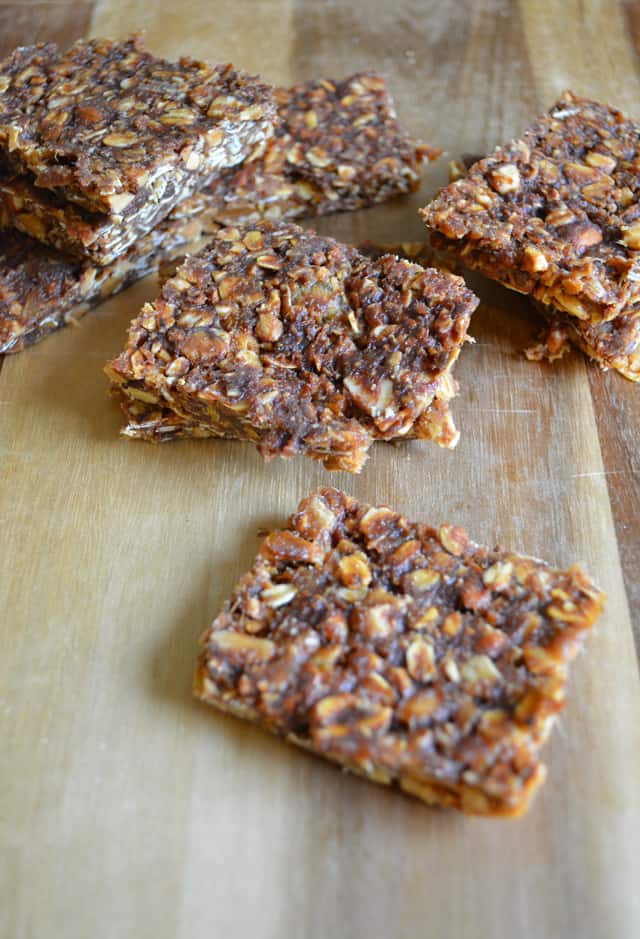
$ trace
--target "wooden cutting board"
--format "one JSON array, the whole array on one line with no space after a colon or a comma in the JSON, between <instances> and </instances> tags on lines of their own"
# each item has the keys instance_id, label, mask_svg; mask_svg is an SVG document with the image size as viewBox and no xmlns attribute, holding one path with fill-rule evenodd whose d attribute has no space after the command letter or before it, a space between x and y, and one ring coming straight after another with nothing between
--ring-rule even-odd
<instances>
[{"instance_id":1,"label":"wooden cutting board","mask_svg":"<svg viewBox=\"0 0 640 939\"><path fill-rule=\"evenodd\" d=\"M453 407L463 438L452 454L428 444L376 446L361 477L329 474L307 460L263 464L251 446L216 441L150 446L118 439L119 413L107 397L102 364L120 348L129 319L156 289L150 279L34 348L0 362L0 694L2 721L0 740L0 935L16 939L147 939L200 936L285 939L450 937L454 939L628 939L640 935L639 864L640 693L629 606L638 617L640 389L614 374L603 375L574 353L553 367L527 363L519 353L537 328L527 301L479 279L472 281L484 301L471 326L478 344L465 350L457 370L462 392ZM462 524L479 540L502 543L564 565L580 558L609 595L606 612L575 667L568 706L546 750L550 777L526 818L516 822L464 819L365 783L191 700L190 685L197 638L255 552L258 529L282 521L308 489L330 481L364 500L389 502L413 517ZM567 86L640 113L640 9L636 3L377 0L243 0L11 3L0 0L3 47L51 37L63 43L85 33L118 37L142 27L155 51L232 61L279 84L376 66L389 78L403 123L451 157L482 151L514 134ZM446 179L446 157L428 172L422 191L412 200L319 222L318 229L349 241L421 237L416 211Z\"/></svg>"}]
</instances>

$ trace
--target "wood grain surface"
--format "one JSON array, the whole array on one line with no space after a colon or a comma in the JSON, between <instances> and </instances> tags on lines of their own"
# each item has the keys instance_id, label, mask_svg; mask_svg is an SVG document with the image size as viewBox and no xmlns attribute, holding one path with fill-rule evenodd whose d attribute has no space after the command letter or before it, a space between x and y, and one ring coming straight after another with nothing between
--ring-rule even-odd
<instances>
[{"instance_id":1,"label":"wood grain surface","mask_svg":"<svg viewBox=\"0 0 640 939\"><path fill-rule=\"evenodd\" d=\"M263 464L251 446L221 441L187 442L158 447L118 439L119 413L108 397L101 365L122 346L127 322L156 288L151 278L46 341L0 363L0 715L0 936L15 939L174 939L202 935L239 939L438 937L445 939L628 939L640 935L640 824L637 789L640 776L640 687L631 616L639 617L640 389L615 374L602 374L575 352L554 366L528 363L519 354L538 326L526 299L474 277L483 302L471 325L478 342L464 351L457 372L462 391L453 406L462 441L452 454L421 443L375 447L361 477L331 474L307 460ZM363 500L391 503L414 518L463 524L475 538L542 556L559 565L581 560L609 595L606 612L575 666L567 708L546 749L550 777L526 818L516 822L468 820L363 782L191 700L190 686L197 639L255 553L258 529L279 523L313 485L335 483ZM238 0L234 2L145 0L5 4L0 0L2 50L37 39L71 40L81 34L120 36L143 27L154 51L231 61L280 83L376 66L388 77L404 124L453 158L464 151L481 152L519 131L565 87L611 101L640 117L639 11L634 3L586 2L383 0ZM420 238L417 210L446 179L446 158L429 169L422 190L411 200L318 222L318 229L346 240Z\"/></svg>"}]
</instances>

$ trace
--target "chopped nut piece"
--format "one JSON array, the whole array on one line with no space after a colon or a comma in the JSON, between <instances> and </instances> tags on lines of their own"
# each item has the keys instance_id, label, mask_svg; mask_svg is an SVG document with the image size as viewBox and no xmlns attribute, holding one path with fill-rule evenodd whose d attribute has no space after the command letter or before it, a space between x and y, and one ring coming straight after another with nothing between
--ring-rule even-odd
<instances>
[{"instance_id":1,"label":"chopped nut piece","mask_svg":"<svg viewBox=\"0 0 640 939\"><path fill-rule=\"evenodd\" d=\"M338 564L338 574L342 583L349 587L354 587L359 586L368 587L371 581L371 571L363 554L353 554L342 558Z\"/></svg>"},{"instance_id":2,"label":"chopped nut piece","mask_svg":"<svg viewBox=\"0 0 640 939\"><path fill-rule=\"evenodd\" d=\"M523 252L523 269L532 273L544 271L548 269L548 262L542 251L532 246L526 246Z\"/></svg>"},{"instance_id":3,"label":"chopped nut piece","mask_svg":"<svg viewBox=\"0 0 640 939\"><path fill-rule=\"evenodd\" d=\"M493 188L502 195L516 191L520 188L520 175L517 167L512 164L505 164L494 169L489 175Z\"/></svg>"},{"instance_id":4,"label":"chopped nut piece","mask_svg":"<svg viewBox=\"0 0 640 939\"><path fill-rule=\"evenodd\" d=\"M364 626L363 632L368 640L373 642L382 639L386 639L394 633L396 627L397 611L395 606L390 604L380 604L366 609L362 613Z\"/></svg>"},{"instance_id":5,"label":"chopped nut piece","mask_svg":"<svg viewBox=\"0 0 640 939\"><path fill-rule=\"evenodd\" d=\"M184 435L229 437L254 441L265 457L305 454L322 461L327 468L358 472L374 439L390 440L400 437L434 438L440 445L452 446L456 439L446 404L456 388L448 375L465 340L468 321L478 301L459 278L388 256L372 261L347 246L293 226L262 221L251 229L251 244L260 233L260 248L247 247L248 230L220 229L202 253L189 257L163 288L161 298L145 307L130 329L128 347L106 370L124 397L134 397L142 386L169 410L166 434L157 422L155 433L144 431L136 435L165 440L177 435L180 423ZM174 379L166 369L176 359L189 361L189 371ZM281 313L263 312L276 302ZM354 317L360 329L351 329Z\"/></svg>"},{"instance_id":6,"label":"chopped nut piece","mask_svg":"<svg viewBox=\"0 0 640 939\"><path fill-rule=\"evenodd\" d=\"M559 227L564 238L573 245L576 250L583 248L587 248L599 244L602 240L602 233L601 229L594 225L587 222L574 222Z\"/></svg>"},{"instance_id":7,"label":"chopped nut piece","mask_svg":"<svg viewBox=\"0 0 640 939\"><path fill-rule=\"evenodd\" d=\"M600 610L604 597L578 567L558 571L540 561L477 545L458 529L463 547L456 555L443 551L440 532L423 524L415 524L386 507L369 507L334 489L324 488L304 499L285 530L269 534L252 566L203 637L194 686L196 695L208 703L250 720L373 781L394 784L424 800L474 814L505 816L521 815L546 774L537 754L563 704L568 667ZM410 578L395 578L399 558L408 543L438 577L428 594L403 589ZM463 599L463 584L490 571L489 582L509 568L516 572L504 588L487 587L488 603L484 612L469 611ZM366 583L351 600L345 597L342 579L353 558L367 566ZM266 604L263 598L277 587L295 592L287 605ZM285 547L313 544L323 563L311 568L306 560L313 547L300 552ZM282 545L277 570L285 584L271 585L275 545ZM415 633L417 619L431 619L429 635ZM442 612L443 627L434 625L432 598ZM454 635L443 626L454 618L460 624Z\"/></svg>"},{"instance_id":8,"label":"chopped nut piece","mask_svg":"<svg viewBox=\"0 0 640 939\"><path fill-rule=\"evenodd\" d=\"M430 680L435 674L436 670L435 665L435 657L433 645L429 642L421 638L417 638L412 642L407 651L406 657L407 665L407 669L411 677L418 681L423 682Z\"/></svg>"},{"instance_id":9,"label":"chopped nut piece","mask_svg":"<svg viewBox=\"0 0 640 939\"><path fill-rule=\"evenodd\" d=\"M493 682L500 679L500 673L490 658L485 655L478 655L473 657L463 664L461 671L462 679L469 684L476 685L483 682Z\"/></svg>"},{"instance_id":10,"label":"chopped nut piece","mask_svg":"<svg viewBox=\"0 0 640 939\"><path fill-rule=\"evenodd\" d=\"M621 242L627 247L635 250L640 249L640 223L636 223L629 226L623 226L621 230L622 235Z\"/></svg>"}]
</instances>

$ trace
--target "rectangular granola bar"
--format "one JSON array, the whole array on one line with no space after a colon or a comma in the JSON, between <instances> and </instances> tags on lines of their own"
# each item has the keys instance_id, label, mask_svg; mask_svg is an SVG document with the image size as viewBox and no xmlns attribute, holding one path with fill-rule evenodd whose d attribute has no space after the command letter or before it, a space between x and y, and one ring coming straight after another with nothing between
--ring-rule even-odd
<instances>
[{"instance_id":1,"label":"rectangular granola bar","mask_svg":"<svg viewBox=\"0 0 640 939\"><path fill-rule=\"evenodd\" d=\"M126 422L121 431L123 436L155 443L168 442L177 438L205 438L214 436L209 428L191 418L178 415L172 409L157 402L152 403L128 397L114 387L113 392L125 415ZM454 397L457 389L453 379L441 384L431 404L427 409L422 419L424 425L428 419L432 430L429 439L436 440L441 446L452 447L459 437L447 402ZM436 258L428 242L378 243L367 241L358 245L358 250L369 258L378 259L389 253L423 266L436 266L440 269L447 269L440 258ZM184 258L160 262L158 274L161 283L175 275Z\"/></svg>"},{"instance_id":2,"label":"rectangular granola bar","mask_svg":"<svg viewBox=\"0 0 640 939\"><path fill-rule=\"evenodd\" d=\"M640 313L640 203L637 197L638 165L640 158L640 124L623 116L618 110L566 92L552 109L516 139L470 167L467 175L440 191L435 200L421 211L435 247L449 250L467 266L569 316L593 324Z\"/></svg>"},{"instance_id":3,"label":"rectangular granola bar","mask_svg":"<svg viewBox=\"0 0 640 939\"><path fill-rule=\"evenodd\" d=\"M469 319L478 301L459 278L388 256L372 261L350 247L293 225L263 221L250 228L222 228L199 254L186 259L175 275L164 283L159 299L145 306L132 324L125 352L108 364L105 372L124 396L165 407L216 436L253 441L265 458L303 454L322 461L327 468L360 471L373 440L415 436L453 446L458 437L451 423L440 419L439 401L444 408L454 389L450 371L464 343Z\"/></svg>"},{"instance_id":4,"label":"rectangular granola bar","mask_svg":"<svg viewBox=\"0 0 640 939\"><path fill-rule=\"evenodd\" d=\"M292 87L275 89L280 120L274 137L257 147L255 152L240 169L224 172L212 182L208 190L217 219L226 224L244 224L264 217L282 220L359 209L416 190L420 183L424 161L436 159L440 151L415 141L399 127L394 105L383 78L374 72L361 72L340 81L325 79L306 82Z\"/></svg>"},{"instance_id":5,"label":"rectangular granola bar","mask_svg":"<svg viewBox=\"0 0 640 939\"><path fill-rule=\"evenodd\" d=\"M87 260L76 260L47 247L20 233L2 226L7 223L0 210L0 354L18 352L69 322L75 322L90 309L156 269L161 260L181 255L201 237L204 217L200 200L195 197L178 209L109 266L100 267Z\"/></svg>"},{"instance_id":6,"label":"rectangular granola bar","mask_svg":"<svg viewBox=\"0 0 640 939\"><path fill-rule=\"evenodd\" d=\"M16 215L16 225L28 234L60 248L90 257L105 265L166 216L178 204L203 187L215 173L242 162L257 145L272 134L276 115L273 92L266 84L227 65L214 67L185 57L175 64L147 53L137 36L125 42L103 40L79 41L65 54L52 44L19 48L0 65L0 153L4 162L2 190L5 203Z\"/></svg>"},{"instance_id":7,"label":"rectangular granola bar","mask_svg":"<svg viewBox=\"0 0 640 939\"><path fill-rule=\"evenodd\" d=\"M603 606L603 595L577 565L560 571L539 560L474 544L462 529L445 525L438 530L409 520L389 508L363 505L338 490L325 488L305 497L285 529L271 533L265 540L249 573L244 576L202 640L193 690L202 701L250 721L374 781L394 785L423 800L477 815L520 816L546 775L538 753L564 703L568 666Z\"/></svg>"}]
</instances>

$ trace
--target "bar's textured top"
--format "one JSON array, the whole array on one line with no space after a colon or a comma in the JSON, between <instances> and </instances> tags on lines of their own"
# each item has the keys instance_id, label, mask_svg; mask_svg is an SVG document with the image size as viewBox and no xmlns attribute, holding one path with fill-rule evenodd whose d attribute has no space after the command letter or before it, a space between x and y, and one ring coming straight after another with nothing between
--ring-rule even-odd
<instances>
[{"instance_id":1,"label":"bar's textured top","mask_svg":"<svg viewBox=\"0 0 640 939\"><path fill-rule=\"evenodd\" d=\"M275 89L280 121L275 136L265 143L240 169L224 173L212 183L210 193L215 202L219 218L228 222L249 220L265 215L270 218L292 218L358 209L418 189L423 163L439 156L439 150L417 142L400 128L392 100L383 77L367 71L339 81L324 79L306 82L292 87Z\"/></svg>"},{"instance_id":2,"label":"bar's textured top","mask_svg":"<svg viewBox=\"0 0 640 939\"><path fill-rule=\"evenodd\" d=\"M261 81L224 65L215 67L186 57L175 64L154 56L144 49L138 36L122 43L103 40L80 41L62 54L53 43L19 48L0 64L0 147L14 172L31 174L38 186L51 189L91 210L119 213L152 191L158 179L172 176L177 168L195 174L235 165L242 160L257 142L274 131L275 106L271 89Z\"/></svg>"},{"instance_id":3,"label":"bar's textured top","mask_svg":"<svg viewBox=\"0 0 640 939\"><path fill-rule=\"evenodd\" d=\"M640 124L623 116L618 110L566 92L555 106L515 140L473 165L466 176L440 191L435 200L422 211L436 247L445 247L457 254L467 266L573 316L593 322L640 311Z\"/></svg>"},{"instance_id":4,"label":"bar's textured top","mask_svg":"<svg viewBox=\"0 0 640 939\"><path fill-rule=\"evenodd\" d=\"M218 435L255 440L264 456L306 454L324 461L329 468L359 469L374 438L389 439L405 436L434 436L420 421L440 391L448 398L448 371L460 352L477 299L458 277L387 256L373 262L355 249L293 225L263 221L251 229L221 228L203 251L188 259L163 286L160 298L145 306L131 327L127 349L106 368L111 378L133 397L164 402L183 415L211 425Z\"/></svg>"},{"instance_id":5,"label":"bar's textured top","mask_svg":"<svg viewBox=\"0 0 640 939\"><path fill-rule=\"evenodd\" d=\"M567 667L602 607L603 595L577 566L558 571L541 561L473 543L462 529L445 525L438 530L410 521L390 508L364 505L334 489L320 489L302 501L288 528L268 535L254 563L204 637L195 682L195 693L207 702L255 722L378 782L395 783L420 798L476 814L519 815L545 774L537 753L564 701Z\"/></svg>"}]
</instances>

